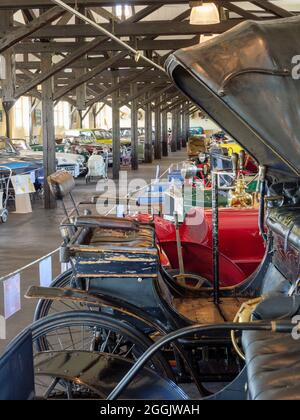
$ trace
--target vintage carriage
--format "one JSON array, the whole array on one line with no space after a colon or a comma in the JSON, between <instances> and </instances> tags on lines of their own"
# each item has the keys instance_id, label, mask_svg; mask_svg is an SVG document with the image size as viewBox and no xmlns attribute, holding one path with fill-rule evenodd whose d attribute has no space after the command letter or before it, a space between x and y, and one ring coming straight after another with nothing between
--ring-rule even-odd
<instances>
[{"instance_id":1,"label":"vintage carriage","mask_svg":"<svg viewBox=\"0 0 300 420\"><path fill-rule=\"evenodd\" d=\"M30 288L26 297L41 299L37 311L39 320L30 327L35 351L35 376L47 378L43 396L116 398L181 399L186 397L174 383L195 382L202 398L217 399L300 399L298 321L300 299L298 294L300 242L299 223L299 108L300 98L299 81L292 77L292 58L299 53L300 19L295 17L277 22L247 22L208 42L176 53L168 59L167 69L175 84L200 106L259 162L261 195L259 225L267 243L265 258L257 271L240 285L223 288L219 284L218 255L215 247L213 286L204 280L198 290L190 293L160 266L153 226L134 221L75 214L61 226L64 239L62 254L64 261L72 261L72 270L59 280L59 288ZM57 197L62 199L72 190L72 181L55 176L50 182ZM55 313L54 303L64 305L69 311ZM218 209L214 206L214 218L217 222ZM266 118L267 109L274 118ZM266 208L267 231L264 225ZM214 231L214 246L218 239Z\"/></svg>"}]
</instances>

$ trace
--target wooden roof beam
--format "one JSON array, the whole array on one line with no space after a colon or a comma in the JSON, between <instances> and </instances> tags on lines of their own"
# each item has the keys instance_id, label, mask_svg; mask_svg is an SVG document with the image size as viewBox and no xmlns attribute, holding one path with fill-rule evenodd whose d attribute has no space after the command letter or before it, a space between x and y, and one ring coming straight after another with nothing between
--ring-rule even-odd
<instances>
[{"instance_id":1,"label":"wooden roof beam","mask_svg":"<svg viewBox=\"0 0 300 420\"><path fill-rule=\"evenodd\" d=\"M114 25L114 29L111 24L103 24L102 27L109 31L114 30L114 35L119 36L147 36L190 35L201 34L222 33L232 28L243 21L244 19L235 18L220 22L219 24L203 25L192 25L187 21L178 22L166 21L146 21L134 23L123 23ZM41 29L28 37L32 38L79 38L104 36L95 28L85 24L75 24L73 25L68 25L50 26Z\"/></svg>"},{"instance_id":2,"label":"wooden roof beam","mask_svg":"<svg viewBox=\"0 0 300 420\"><path fill-rule=\"evenodd\" d=\"M46 43L40 42L23 42L15 45L15 52L20 54L23 53L45 53L49 52L56 53L62 53L60 52L68 53L72 52L80 46L84 45L85 42L78 43L74 42L59 42L51 41ZM138 50L170 50L174 49L174 40L149 40L145 39L141 40L138 39L136 43L132 42L128 43L133 47L137 47ZM113 41L108 41L91 51L89 53L99 53L109 51L116 51L125 50L120 45ZM178 49L188 47L194 45L195 41L192 39L180 39L176 41L176 46Z\"/></svg>"},{"instance_id":3,"label":"wooden roof beam","mask_svg":"<svg viewBox=\"0 0 300 420\"><path fill-rule=\"evenodd\" d=\"M56 73L69 66L75 61L87 53L92 49L102 42L104 42L103 38L99 38L89 43L83 47L78 48L75 52L67 56L59 62L51 67L50 67L48 71L43 72L35 77L29 82L19 87L16 91L16 99L22 96L35 87L56 74Z\"/></svg>"},{"instance_id":4,"label":"wooden roof beam","mask_svg":"<svg viewBox=\"0 0 300 420\"><path fill-rule=\"evenodd\" d=\"M50 0L14 0L13 2L10 0L1 0L0 5L0 9L38 8L45 8L53 6L53 2ZM87 7L108 7L115 6L120 4L120 0L77 0L77 5ZM161 0L126 0L126 4L131 5L152 5L161 3ZM189 4L189 0L164 0L164 5L181 4ZM222 4L228 2L225 0L204 0L207 2L214 2L218 4ZM65 0L65 4L66 3L71 6L74 6L74 0ZM250 0L229 0L232 2L246 2Z\"/></svg>"},{"instance_id":5,"label":"wooden roof beam","mask_svg":"<svg viewBox=\"0 0 300 420\"><path fill-rule=\"evenodd\" d=\"M101 101L109 95L110 95L121 88L124 84L128 84L138 80L147 72L150 71L150 67L149 69L145 69L139 72L138 74L128 78L107 89L98 95L96 95L94 99L90 101L88 101L87 106L89 106Z\"/></svg>"},{"instance_id":6,"label":"wooden roof beam","mask_svg":"<svg viewBox=\"0 0 300 420\"><path fill-rule=\"evenodd\" d=\"M40 16L34 19L26 25L21 26L11 30L4 34L0 41L0 53L1 53L35 32L45 26L52 22L65 13L66 12L59 7L56 6L51 9L47 11Z\"/></svg>"},{"instance_id":7,"label":"wooden roof beam","mask_svg":"<svg viewBox=\"0 0 300 420\"><path fill-rule=\"evenodd\" d=\"M98 75L105 70L110 67L114 64L118 62L120 59L125 58L128 53L126 52L121 52L106 60L102 63L86 73L76 79L65 87L61 89L57 92L54 95L54 100L58 100L59 99L74 89L85 83L90 80L94 77Z\"/></svg>"},{"instance_id":8,"label":"wooden roof beam","mask_svg":"<svg viewBox=\"0 0 300 420\"><path fill-rule=\"evenodd\" d=\"M281 18L294 16L294 14L293 13L286 10L279 6L266 0L254 0L256 1L251 1L251 3L275 15L276 16Z\"/></svg>"}]
</instances>

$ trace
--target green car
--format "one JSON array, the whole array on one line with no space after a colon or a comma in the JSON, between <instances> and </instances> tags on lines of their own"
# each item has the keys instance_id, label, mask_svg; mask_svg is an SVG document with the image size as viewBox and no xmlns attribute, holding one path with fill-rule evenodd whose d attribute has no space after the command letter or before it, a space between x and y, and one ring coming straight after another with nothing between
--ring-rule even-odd
<instances>
[{"instance_id":1,"label":"green car","mask_svg":"<svg viewBox=\"0 0 300 420\"><path fill-rule=\"evenodd\" d=\"M35 152L43 152L43 145L39 144L33 144L35 145L31 145L31 149ZM56 150L56 152L63 153L64 153L64 144L56 144L55 148Z\"/></svg>"}]
</instances>

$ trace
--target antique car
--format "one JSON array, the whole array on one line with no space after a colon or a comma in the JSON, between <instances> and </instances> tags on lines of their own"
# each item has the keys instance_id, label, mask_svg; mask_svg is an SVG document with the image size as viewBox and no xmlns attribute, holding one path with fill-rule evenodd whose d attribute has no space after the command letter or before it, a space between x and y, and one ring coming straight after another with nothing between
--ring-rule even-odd
<instances>
[{"instance_id":1,"label":"antique car","mask_svg":"<svg viewBox=\"0 0 300 420\"><path fill-rule=\"evenodd\" d=\"M233 286L241 283L247 278L253 274L262 261L265 251L265 247L258 228L258 210L253 208L219 208L219 240L220 280L221 286ZM212 209L195 208L188 213L184 222L179 229L185 272L198 275L212 283L213 279L212 248ZM155 220L155 229L158 243L166 254L173 270L178 270L179 264L176 231L176 225L157 216ZM196 226L192 223L193 219L202 220Z\"/></svg>"},{"instance_id":2,"label":"antique car","mask_svg":"<svg viewBox=\"0 0 300 420\"><path fill-rule=\"evenodd\" d=\"M93 130L83 129L81 130L71 130L65 133L65 138L64 136L63 142L65 146L65 151L83 156L87 162L90 156L96 151L100 154L108 155L108 162L111 167L113 162L112 149L112 138L110 132L105 130Z\"/></svg>"},{"instance_id":3,"label":"antique car","mask_svg":"<svg viewBox=\"0 0 300 420\"><path fill-rule=\"evenodd\" d=\"M86 172L85 160L83 156L76 154L57 152L56 151L57 170L65 170L71 173L76 179L80 175ZM34 151L26 141L25 139L11 139L12 144L22 157L30 157L37 158L43 160L43 152Z\"/></svg>"},{"instance_id":4,"label":"antique car","mask_svg":"<svg viewBox=\"0 0 300 420\"><path fill-rule=\"evenodd\" d=\"M131 153L131 145L132 133L131 128L121 128L120 133L121 143L126 146L129 153ZM138 158L141 163L144 159L145 150L144 139L144 130L139 128L138 131Z\"/></svg>"},{"instance_id":5,"label":"antique car","mask_svg":"<svg viewBox=\"0 0 300 420\"><path fill-rule=\"evenodd\" d=\"M35 186L40 187L44 180L43 163L42 159L35 157L27 157L21 156L12 144L9 139L4 137L0 137L0 166L9 168L12 172L12 175L33 174L35 181Z\"/></svg>"},{"instance_id":6,"label":"antique car","mask_svg":"<svg viewBox=\"0 0 300 420\"><path fill-rule=\"evenodd\" d=\"M300 256L299 213L299 109L300 101L299 79L293 77L293 57L298 54L300 43L300 18L296 16L282 21L248 21L210 41L176 52L166 61L167 70L174 83L246 149L260 165L260 207L258 221L266 246L265 258L255 273L238 286L220 288L218 243L217 170L213 175L213 284L204 280L196 292L189 292L160 266L153 225L140 223L128 219L94 216L90 213L72 218L68 215L61 227L63 242L61 253L63 261L72 263L72 268L56 284L61 287L45 288L33 287L27 293L28 298L40 298L38 321L30 327L34 346L36 380L43 376L48 380L42 395L47 399L59 392L67 398L88 397L115 399L131 391L130 398L146 398L181 399L176 384L194 381L202 399L300 400L299 373L299 260ZM56 174L49 181L54 194L60 201L72 192L72 179L65 174ZM159 386L154 388L148 383L147 375L140 375L142 367L157 377L167 378L169 392L158 395ZM134 394L134 379L145 380L141 393ZM55 313L58 302L68 310L64 313ZM117 385L120 373L124 377Z\"/></svg>"},{"instance_id":7,"label":"antique car","mask_svg":"<svg viewBox=\"0 0 300 420\"><path fill-rule=\"evenodd\" d=\"M205 134L204 131L205 130L201 127L191 127L189 130L189 137L201 136Z\"/></svg>"},{"instance_id":8,"label":"antique car","mask_svg":"<svg viewBox=\"0 0 300 420\"><path fill-rule=\"evenodd\" d=\"M110 145L112 144L112 140L111 133L108 131L104 129L73 129L66 132L64 138L69 138L80 139L80 143L82 144L87 143L97 143L101 145Z\"/></svg>"},{"instance_id":9,"label":"antique car","mask_svg":"<svg viewBox=\"0 0 300 420\"><path fill-rule=\"evenodd\" d=\"M34 142L34 139L32 144L30 141L30 148L35 152L43 152L44 147L43 146L42 144ZM57 153L63 153L65 152L64 148L64 144L60 144L56 143L55 145L55 149Z\"/></svg>"}]
</instances>

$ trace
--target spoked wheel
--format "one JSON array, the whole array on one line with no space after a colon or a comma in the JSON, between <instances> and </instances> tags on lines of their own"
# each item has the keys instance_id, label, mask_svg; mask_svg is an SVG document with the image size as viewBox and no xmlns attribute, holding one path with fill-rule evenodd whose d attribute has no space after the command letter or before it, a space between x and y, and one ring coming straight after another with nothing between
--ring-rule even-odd
<instances>
[{"instance_id":1,"label":"spoked wheel","mask_svg":"<svg viewBox=\"0 0 300 420\"><path fill-rule=\"evenodd\" d=\"M41 398L61 398L65 399L78 398L99 398L100 393L104 398L103 391L98 392L95 382L95 368L100 369L102 374L109 371L109 356L117 356L119 361L116 366L121 363L120 358L135 362L146 350L152 344L151 340L128 324L103 314L76 311L57 314L42 319L32 325L33 344L35 355L35 365L36 395ZM173 379L172 372L168 363L160 352L146 366L164 377ZM109 378L101 377L102 384L110 384L120 378L113 378L111 371ZM87 370L91 371L92 384L88 381L80 379L87 378ZM124 370L122 374L127 374Z\"/></svg>"}]
</instances>

